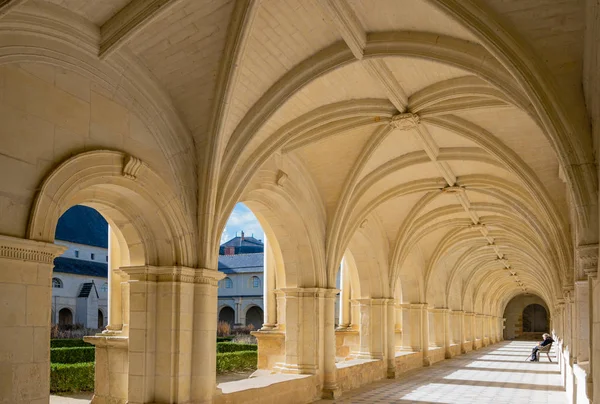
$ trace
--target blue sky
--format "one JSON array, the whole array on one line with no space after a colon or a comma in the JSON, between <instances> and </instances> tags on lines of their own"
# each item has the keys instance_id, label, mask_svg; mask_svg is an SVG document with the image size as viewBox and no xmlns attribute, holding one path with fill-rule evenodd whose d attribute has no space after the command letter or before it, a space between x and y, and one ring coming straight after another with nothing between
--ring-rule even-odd
<instances>
[{"instance_id":1,"label":"blue sky","mask_svg":"<svg viewBox=\"0 0 600 404\"><path fill-rule=\"evenodd\" d=\"M246 236L250 236L254 233L254 237L264 241L264 233L258 221L250 209L248 209L243 203L238 203L233 210L231 215L226 225L221 237L221 243L225 242L234 237L241 234L243 230Z\"/></svg>"}]
</instances>

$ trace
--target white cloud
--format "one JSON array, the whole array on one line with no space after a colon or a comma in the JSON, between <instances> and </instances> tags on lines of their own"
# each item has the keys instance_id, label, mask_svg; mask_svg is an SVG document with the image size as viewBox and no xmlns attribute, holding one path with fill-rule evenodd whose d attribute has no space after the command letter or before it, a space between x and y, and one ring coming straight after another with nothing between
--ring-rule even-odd
<instances>
[{"instance_id":1,"label":"white cloud","mask_svg":"<svg viewBox=\"0 0 600 404\"><path fill-rule=\"evenodd\" d=\"M261 240L264 240L264 233L258 221L254 215L245 205L238 203L233 210L231 215L226 225L221 237L221 243L225 242L234 237L241 234L243 230L246 236L252 236L254 233L254 237Z\"/></svg>"}]
</instances>

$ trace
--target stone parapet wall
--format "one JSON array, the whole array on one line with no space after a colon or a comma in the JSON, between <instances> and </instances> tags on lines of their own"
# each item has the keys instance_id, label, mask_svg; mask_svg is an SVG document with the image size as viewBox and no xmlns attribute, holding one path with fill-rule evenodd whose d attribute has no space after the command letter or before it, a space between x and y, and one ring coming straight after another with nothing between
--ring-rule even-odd
<instances>
[{"instance_id":1,"label":"stone parapet wall","mask_svg":"<svg viewBox=\"0 0 600 404\"><path fill-rule=\"evenodd\" d=\"M474 349L480 349L483 345L483 341L480 339L476 339L474 343Z\"/></svg>"},{"instance_id":2,"label":"stone parapet wall","mask_svg":"<svg viewBox=\"0 0 600 404\"><path fill-rule=\"evenodd\" d=\"M396 377L408 371L419 368L423 366L423 356L422 352L397 352L395 359Z\"/></svg>"},{"instance_id":3,"label":"stone parapet wall","mask_svg":"<svg viewBox=\"0 0 600 404\"><path fill-rule=\"evenodd\" d=\"M445 358L445 352L443 347L430 347L429 350L429 356L430 364L433 364L444 360Z\"/></svg>"},{"instance_id":4,"label":"stone parapet wall","mask_svg":"<svg viewBox=\"0 0 600 404\"><path fill-rule=\"evenodd\" d=\"M453 357L457 356L461 354L460 345L458 344L452 344L451 346L450 344L449 350L452 357Z\"/></svg>"},{"instance_id":5,"label":"stone parapet wall","mask_svg":"<svg viewBox=\"0 0 600 404\"><path fill-rule=\"evenodd\" d=\"M471 341L465 341L467 342L463 342L462 346L465 353L469 352L473 350L473 342Z\"/></svg>"},{"instance_id":6,"label":"stone parapet wall","mask_svg":"<svg viewBox=\"0 0 600 404\"><path fill-rule=\"evenodd\" d=\"M317 376L311 375L272 375L219 384L218 388L222 391L222 394L215 396L213 404L234 404L238 403L253 404L278 403L279 404L301 404L313 402L320 397L319 384Z\"/></svg>"},{"instance_id":7,"label":"stone parapet wall","mask_svg":"<svg viewBox=\"0 0 600 404\"><path fill-rule=\"evenodd\" d=\"M386 365L384 360L367 360L355 359L335 364L337 367L337 382L342 391L346 391L357 388L375 381L380 380L386 377Z\"/></svg>"}]
</instances>

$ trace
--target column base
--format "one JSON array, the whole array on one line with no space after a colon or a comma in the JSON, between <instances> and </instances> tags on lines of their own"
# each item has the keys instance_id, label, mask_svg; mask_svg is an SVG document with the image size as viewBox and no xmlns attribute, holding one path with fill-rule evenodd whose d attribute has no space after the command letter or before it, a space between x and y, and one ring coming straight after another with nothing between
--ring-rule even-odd
<instances>
[{"instance_id":1,"label":"column base","mask_svg":"<svg viewBox=\"0 0 600 404\"><path fill-rule=\"evenodd\" d=\"M321 398L333 400L338 398L342 396L342 391L340 387L336 385L337 386L332 386L323 388L322 391Z\"/></svg>"},{"instance_id":2,"label":"column base","mask_svg":"<svg viewBox=\"0 0 600 404\"><path fill-rule=\"evenodd\" d=\"M428 367L431 366L431 359L428 357L423 357L423 365L424 367Z\"/></svg>"},{"instance_id":3,"label":"column base","mask_svg":"<svg viewBox=\"0 0 600 404\"><path fill-rule=\"evenodd\" d=\"M389 379L395 379L396 377L396 370L394 366L394 368L390 368L388 367L386 374L386 378Z\"/></svg>"},{"instance_id":4,"label":"column base","mask_svg":"<svg viewBox=\"0 0 600 404\"><path fill-rule=\"evenodd\" d=\"M266 323L258 330L261 331L272 331L276 329L277 328L277 324L270 324Z\"/></svg>"}]
</instances>

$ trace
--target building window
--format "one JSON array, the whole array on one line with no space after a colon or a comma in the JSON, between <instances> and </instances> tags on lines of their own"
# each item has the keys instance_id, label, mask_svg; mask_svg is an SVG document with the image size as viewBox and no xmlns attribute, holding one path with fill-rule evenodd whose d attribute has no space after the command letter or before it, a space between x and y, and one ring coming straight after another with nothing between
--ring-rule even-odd
<instances>
[{"instance_id":1,"label":"building window","mask_svg":"<svg viewBox=\"0 0 600 404\"><path fill-rule=\"evenodd\" d=\"M225 288L230 289L228 288L233 288L233 282L230 277L226 277L224 280Z\"/></svg>"},{"instance_id":2,"label":"building window","mask_svg":"<svg viewBox=\"0 0 600 404\"><path fill-rule=\"evenodd\" d=\"M91 253L91 260L95 260L95 254L93 253Z\"/></svg>"},{"instance_id":3,"label":"building window","mask_svg":"<svg viewBox=\"0 0 600 404\"><path fill-rule=\"evenodd\" d=\"M253 289L254 288L260 288L260 279L258 277L254 276L251 279Z\"/></svg>"},{"instance_id":4,"label":"building window","mask_svg":"<svg viewBox=\"0 0 600 404\"><path fill-rule=\"evenodd\" d=\"M106 257L106 262L110 261L109 260L108 254Z\"/></svg>"},{"instance_id":5,"label":"building window","mask_svg":"<svg viewBox=\"0 0 600 404\"><path fill-rule=\"evenodd\" d=\"M61 280L58 278L53 278L52 281L52 287L55 288L63 288L63 284Z\"/></svg>"},{"instance_id":6,"label":"building window","mask_svg":"<svg viewBox=\"0 0 600 404\"><path fill-rule=\"evenodd\" d=\"M79 250L75 250L74 252L74 256L77 258L79 258Z\"/></svg>"},{"instance_id":7,"label":"building window","mask_svg":"<svg viewBox=\"0 0 600 404\"><path fill-rule=\"evenodd\" d=\"M108 283L105 282L101 287L101 291L104 292L108 292Z\"/></svg>"}]
</instances>

